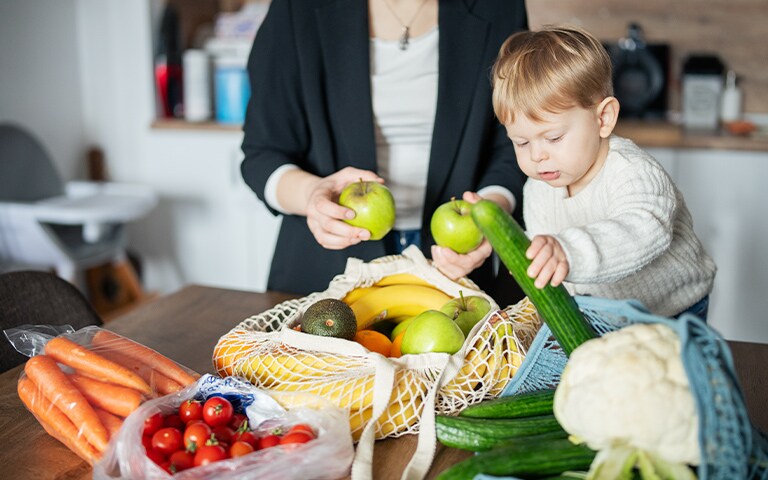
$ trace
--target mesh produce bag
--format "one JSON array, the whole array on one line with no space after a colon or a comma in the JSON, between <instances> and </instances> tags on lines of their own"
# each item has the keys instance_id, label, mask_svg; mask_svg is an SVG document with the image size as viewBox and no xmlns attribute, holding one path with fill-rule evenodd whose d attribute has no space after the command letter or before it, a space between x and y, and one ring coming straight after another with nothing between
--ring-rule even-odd
<instances>
[{"instance_id":1,"label":"mesh produce bag","mask_svg":"<svg viewBox=\"0 0 768 480\"><path fill-rule=\"evenodd\" d=\"M696 403L699 420L699 440L702 462L697 471L698 478L704 480L761 479L768 480L768 438L751 424L739 382L734 368L730 349L722 336L694 315L684 314L677 320L650 314L639 302L583 297L575 297L577 304L599 335L636 323L661 323L673 329L680 338L682 359ZM550 329L544 324L529 349L528 354L516 375L505 388L502 396L556 387L567 359L557 342L552 338ZM491 478L484 475L476 478Z\"/></svg>"},{"instance_id":2,"label":"mesh produce bag","mask_svg":"<svg viewBox=\"0 0 768 480\"><path fill-rule=\"evenodd\" d=\"M422 432L417 451L403 474L403 478L422 478L430 466L435 447L434 413L453 414L471 404L499 395L520 366L540 324L536 311L527 300L500 310L494 301L465 278L456 283L443 275L414 247L409 247L400 255L384 257L367 263L351 258L344 273L333 279L327 290L282 303L270 310L246 319L221 338L214 350L214 363L219 374L243 376L261 388L284 392L309 393L319 395L348 412L352 436L359 442L352 472L353 478L369 478L374 439ZM372 285L384 277L409 272L452 297L482 295L492 302L492 311L470 331L461 350L454 354L430 353L392 358L371 352L356 342L301 333L291 328L300 320L303 309L323 298L342 298L353 289ZM291 407L291 395L282 395L281 402L287 407Z\"/></svg>"}]
</instances>

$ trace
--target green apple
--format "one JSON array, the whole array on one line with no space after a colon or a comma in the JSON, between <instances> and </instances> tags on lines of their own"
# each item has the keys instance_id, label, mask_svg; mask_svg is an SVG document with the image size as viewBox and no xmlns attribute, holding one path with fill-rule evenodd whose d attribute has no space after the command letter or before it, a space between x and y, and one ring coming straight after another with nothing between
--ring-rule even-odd
<instances>
[{"instance_id":1,"label":"green apple","mask_svg":"<svg viewBox=\"0 0 768 480\"><path fill-rule=\"evenodd\" d=\"M436 310L426 310L413 319L403 335L401 350L402 354L414 354L430 352L442 352L453 354L460 350L464 342L465 336L456 323L449 317L443 313Z\"/></svg>"},{"instance_id":2,"label":"green apple","mask_svg":"<svg viewBox=\"0 0 768 480\"><path fill-rule=\"evenodd\" d=\"M432 215L430 225L432 235L437 245L447 247L460 254L464 254L476 249L484 237L470 215L472 204L466 201L453 198L449 201L439 206Z\"/></svg>"},{"instance_id":3,"label":"green apple","mask_svg":"<svg viewBox=\"0 0 768 480\"><path fill-rule=\"evenodd\" d=\"M492 308L491 303L484 297L478 295L464 296L462 291L460 291L460 296L449 301L439 309L440 311L450 317L460 328L466 337L476 323L483 319Z\"/></svg>"},{"instance_id":4,"label":"green apple","mask_svg":"<svg viewBox=\"0 0 768 480\"><path fill-rule=\"evenodd\" d=\"M415 316L406 319L397 324L397 325L392 331L390 335L390 340L394 340L398 335L406 330L416 317Z\"/></svg>"},{"instance_id":5,"label":"green apple","mask_svg":"<svg viewBox=\"0 0 768 480\"><path fill-rule=\"evenodd\" d=\"M360 178L360 181L351 183L342 190L338 202L341 205L351 209L356 213L354 219L344 221L353 226L367 229L371 234L371 240L380 240L393 228L395 220L395 202L390 190L385 186L377 182L371 181L364 181Z\"/></svg>"}]
</instances>

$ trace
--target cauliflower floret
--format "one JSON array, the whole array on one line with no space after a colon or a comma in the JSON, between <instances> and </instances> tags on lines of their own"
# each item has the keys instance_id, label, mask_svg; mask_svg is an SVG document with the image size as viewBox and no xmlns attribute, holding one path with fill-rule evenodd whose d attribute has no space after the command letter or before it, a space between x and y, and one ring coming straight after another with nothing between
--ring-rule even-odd
<instances>
[{"instance_id":1,"label":"cauliflower floret","mask_svg":"<svg viewBox=\"0 0 768 480\"><path fill-rule=\"evenodd\" d=\"M700 464L700 453L698 441L698 417L695 403L681 359L679 338L671 328L660 324L636 324L583 343L572 353L563 372L554 399L554 411L556 418L568 433L583 441L594 450L608 450L628 447L640 450L670 462L694 465Z\"/></svg>"}]
</instances>

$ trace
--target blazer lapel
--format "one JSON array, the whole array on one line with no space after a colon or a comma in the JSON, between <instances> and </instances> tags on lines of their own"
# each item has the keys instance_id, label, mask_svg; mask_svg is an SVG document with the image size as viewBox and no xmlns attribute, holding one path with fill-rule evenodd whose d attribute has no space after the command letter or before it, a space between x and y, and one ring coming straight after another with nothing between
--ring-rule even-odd
<instances>
[{"instance_id":1,"label":"blazer lapel","mask_svg":"<svg viewBox=\"0 0 768 480\"><path fill-rule=\"evenodd\" d=\"M329 121L334 129L338 129L339 149L345 148L346 155L339 155L336 160L338 169L353 163L359 168L376 171L376 156L370 81L369 34L367 2L359 0L338 0L316 9L316 16L325 71L326 90L328 94Z\"/></svg>"},{"instance_id":2,"label":"blazer lapel","mask_svg":"<svg viewBox=\"0 0 768 480\"><path fill-rule=\"evenodd\" d=\"M439 65L438 96L425 203L425 214L434 210L456 160L457 152L475 92L473 87L477 84L478 76L486 73L481 70L489 27L486 21L475 16L470 12L464 0L440 0L439 11ZM464 192L449 192L460 196Z\"/></svg>"}]
</instances>

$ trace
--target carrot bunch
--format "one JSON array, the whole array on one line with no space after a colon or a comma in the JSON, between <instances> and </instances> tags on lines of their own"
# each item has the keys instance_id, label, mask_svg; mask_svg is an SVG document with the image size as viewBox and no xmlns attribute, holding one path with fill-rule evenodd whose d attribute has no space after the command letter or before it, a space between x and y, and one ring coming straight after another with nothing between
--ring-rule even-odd
<instances>
[{"instance_id":1,"label":"carrot bunch","mask_svg":"<svg viewBox=\"0 0 768 480\"><path fill-rule=\"evenodd\" d=\"M85 460L92 464L98 459L112 437L117 434L124 419L147 399L175 392L194 382L197 378L166 357L149 348L106 330L100 330L93 336L90 349L64 337L56 337L46 344L44 354L33 356L25 363L25 376L18 381L18 393L21 400L48 432ZM69 368L63 370L60 364Z\"/></svg>"}]
</instances>

